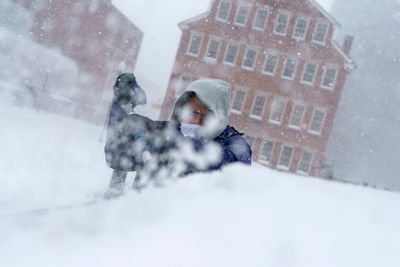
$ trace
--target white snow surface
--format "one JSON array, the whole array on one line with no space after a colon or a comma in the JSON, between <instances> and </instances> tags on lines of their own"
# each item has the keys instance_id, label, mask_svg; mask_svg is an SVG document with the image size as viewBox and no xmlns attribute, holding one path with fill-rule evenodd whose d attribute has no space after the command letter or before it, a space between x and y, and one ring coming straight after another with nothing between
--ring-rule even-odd
<instances>
[{"instance_id":1,"label":"white snow surface","mask_svg":"<svg viewBox=\"0 0 400 267\"><path fill-rule=\"evenodd\" d=\"M103 143L98 141L102 128L58 115L33 112L29 109L21 109L1 104L0 109L1 132L0 136L0 265L5 267L24 266L36 267L139 266L271 266L275 267L386 266L400 266L400 231L399 194L293 175L268 169L255 163L252 167L234 165L213 173L193 175L183 179L167 182L164 188L148 188L139 194L128 190L124 196L116 200L100 201L96 204L65 209L55 209L44 214L1 215L37 208L84 202L95 198L106 189L111 171L106 167L103 154Z\"/></svg>"}]
</instances>

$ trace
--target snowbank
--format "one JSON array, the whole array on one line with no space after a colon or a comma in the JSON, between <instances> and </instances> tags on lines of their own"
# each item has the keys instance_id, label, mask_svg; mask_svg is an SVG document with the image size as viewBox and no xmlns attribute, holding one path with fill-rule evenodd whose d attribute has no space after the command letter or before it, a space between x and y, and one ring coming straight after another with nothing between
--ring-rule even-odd
<instances>
[{"instance_id":1,"label":"snowbank","mask_svg":"<svg viewBox=\"0 0 400 267\"><path fill-rule=\"evenodd\" d=\"M63 97L70 100L76 98L77 94L78 68L76 64L57 50L44 47L27 38L26 36L14 33L0 26L0 62L2 66L7 66L0 69L0 90L1 102L9 102L17 92L24 94L28 94L27 86L33 87L37 91L45 86L51 96L58 97Z\"/></svg>"},{"instance_id":2,"label":"snowbank","mask_svg":"<svg viewBox=\"0 0 400 267\"><path fill-rule=\"evenodd\" d=\"M311 178L300 177L267 169L256 164L251 167L235 165L218 172L194 175L178 181L171 181L163 188L150 188L139 194L130 192L120 199L84 206L52 211L44 214L0 217L0 266L69 266L119 266L275 266L279 267L348 266L399 266L400 226L400 195ZM1 125L0 138L0 214L38 207L80 202L92 199L107 186L110 171L105 167L101 144L98 140L101 129L69 118L2 106L0 110Z\"/></svg>"}]
</instances>

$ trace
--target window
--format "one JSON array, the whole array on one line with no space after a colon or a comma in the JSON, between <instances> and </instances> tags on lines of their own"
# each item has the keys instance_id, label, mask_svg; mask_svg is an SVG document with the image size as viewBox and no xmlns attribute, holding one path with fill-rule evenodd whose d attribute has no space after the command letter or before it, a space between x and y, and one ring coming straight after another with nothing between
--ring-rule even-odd
<instances>
[{"instance_id":1,"label":"window","mask_svg":"<svg viewBox=\"0 0 400 267\"><path fill-rule=\"evenodd\" d=\"M237 11L236 17L235 20L235 24L243 26L245 26L247 22L247 19L249 11L249 5L247 4L242 4L244 5L240 5Z\"/></svg>"},{"instance_id":2,"label":"window","mask_svg":"<svg viewBox=\"0 0 400 267\"><path fill-rule=\"evenodd\" d=\"M215 39L210 39L208 47L208 51L207 52L206 57L210 59L217 59L218 54L220 45L220 41Z\"/></svg>"},{"instance_id":3,"label":"window","mask_svg":"<svg viewBox=\"0 0 400 267\"><path fill-rule=\"evenodd\" d=\"M336 80L337 72L336 68L330 67L329 67L325 69L324 78L323 76L322 86L325 88L329 89L333 89Z\"/></svg>"},{"instance_id":4,"label":"window","mask_svg":"<svg viewBox=\"0 0 400 267\"><path fill-rule=\"evenodd\" d=\"M298 172L304 173L308 174L311 166L312 158L313 157L312 153L305 151L303 151L302 156L300 160L299 166L298 168Z\"/></svg>"},{"instance_id":5,"label":"window","mask_svg":"<svg viewBox=\"0 0 400 267\"><path fill-rule=\"evenodd\" d=\"M313 37L313 41L319 43L325 43L326 36L328 28L328 23L324 22L318 22L316 27L315 30Z\"/></svg>"},{"instance_id":6,"label":"window","mask_svg":"<svg viewBox=\"0 0 400 267\"><path fill-rule=\"evenodd\" d=\"M274 146L274 142L270 141L264 141L263 144L261 152L260 151L259 161L263 163L269 163L271 159L273 151Z\"/></svg>"},{"instance_id":7,"label":"window","mask_svg":"<svg viewBox=\"0 0 400 267\"><path fill-rule=\"evenodd\" d=\"M314 112L310 127L309 131L313 133L320 134L321 132L325 117L325 112L321 110L317 109L315 109Z\"/></svg>"},{"instance_id":8,"label":"window","mask_svg":"<svg viewBox=\"0 0 400 267\"><path fill-rule=\"evenodd\" d=\"M182 76L181 77L179 83L178 88L175 92L176 96L178 96L185 90L192 80L192 78L188 76L184 75Z\"/></svg>"},{"instance_id":9,"label":"window","mask_svg":"<svg viewBox=\"0 0 400 267\"><path fill-rule=\"evenodd\" d=\"M250 49L247 49L244 60L242 66L244 68L253 70L255 62L257 54L257 50L252 48L248 48Z\"/></svg>"},{"instance_id":10,"label":"window","mask_svg":"<svg viewBox=\"0 0 400 267\"><path fill-rule=\"evenodd\" d=\"M305 83L313 84L314 82L316 72L317 68L317 65L312 63L306 63L305 65L303 74L302 78L302 82Z\"/></svg>"},{"instance_id":11,"label":"window","mask_svg":"<svg viewBox=\"0 0 400 267\"><path fill-rule=\"evenodd\" d=\"M281 35L285 35L286 33L288 23L289 19L289 13L279 12L276 18L274 32L277 34Z\"/></svg>"},{"instance_id":12,"label":"window","mask_svg":"<svg viewBox=\"0 0 400 267\"><path fill-rule=\"evenodd\" d=\"M240 113L242 109L244 103L246 92L242 90L237 90L233 101L232 108L231 108L232 110Z\"/></svg>"},{"instance_id":13,"label":"window","mask_svg":"<svg viewBox=\"0 0 400 267\"><path fill-rule=\"evenodd\" d=\"M297 60L293 58L287 58L285 64L284 70L282 74L282 77L293 80L292 79L294 78L297 64Z\"/></svg>"},{"instance_id":14,"label":"window","mask_svg":"<svg viewBox=\"0 0 400 267\"><path fill-rule=\"evenodd\" d=\"M298 17L296 22L295 31L294 29L293 37L297 39L305 39L306 34L308 26L308 19L307 19L303 17Z\"/></svg>"},{"instance_id":15,"label":"window","mask_svg":"<svg viewBox=\"0 0 400 267\"><path fill-rule=\"evenodd\" d=\"M266 97L267 96L257 95L253 104L253 108L251 113L251 117L259 118L261 119L264 108L264 106L266 101Z\"/></svg>"},{"instance_id":16,"label":"window","mask_svg":"<svg viewBox=\"0 0 400 267\"><path fill-rule=\"evenodd\" d=\"M305 107L301 105L295 105L293 108L290 121L289 124L292 127L296 128L300 128L302 123L305 111Z\"/></svg>"},{"instance_id":17,"label":"window","mask_svg":"<svg viewBox=\"0 0 400 267\"><path fill-rule=\"evenodd\" d=\"M250 147L254 147L253 146L255 142L255 137L250 136L246 135L245 134L245 139L247 143L248 143Z\"/></svg>"},{"instance_id":18,"label":"window","mask_svg":"<svg viewBox=\"0 0 400 267\"><path fill-rule=\"evenodd\" d=\"M197 56L199 53L201 45L202 39L203 38L199 36L193 35L191 39L191 40L188 51L189 54Z\"/></svg>"},{"instance_id":19,"label":"window","mask_svg":"<svg viewBox=\"0 0 400 267\"><path fill-rule=\"evenodd\" d=\"M285 101L280 99L276 99L273 104L271 113L270 122L276 123L280 124L282 120L286 103Z\"/></svg>"},{"instance_id":20,"label":"window","mask_svg":"<svg viewBox=\"0 0 400 267\"><path fill-rule=\"evenodd\" d=\"M259 7L257 11L256 19L255 20L253 26L254 29L263 30L265 29L265 25L268 18L268 12L269 12L267 8L265 7Z\"/></svg>"},{"instance_id":21,"label":"window","mask_svg":"<svg viewBox=\"0 0 400 267\"><path fill-rule=\"evenodd\" d=\"M263 71L265 74L274 75L275 72L278 59L278 57L279 56L270 54L266 58L265 65Z\"/></svg>"},{"instance_id":22,"label":"window","mask_svg":"<svg viewBox=\"0 0 400 267\"><path fill-rule=\"evenodd\" d=\"M293 153L294 149L291 147L287 145L283 145L278 165L281 167L283 167L286 169L288 169L291 163Z\"/></svg>"},{"instance_id":23,"label":"window","mask_svg":"<svg viewBox=\"0 0 400 267\"><path fill-rule=\"evenodd\" d=\"M228 44L225 56L224 62L232 64L234 64L236 60L236 56L238 51L238 46L234 44Z\"/></svg>"},{"instance_id":24,"label":"window","mask_svg":"<svg viewBox=\"0 0 400 267\"><path fill-rule=\"evenodd\" d=\"M229 17L230 8L231 6L230 1L224 0L222 0L219 5L217 15L217 19L223 21L227 21Z\"/></svg>"}]
</instances>

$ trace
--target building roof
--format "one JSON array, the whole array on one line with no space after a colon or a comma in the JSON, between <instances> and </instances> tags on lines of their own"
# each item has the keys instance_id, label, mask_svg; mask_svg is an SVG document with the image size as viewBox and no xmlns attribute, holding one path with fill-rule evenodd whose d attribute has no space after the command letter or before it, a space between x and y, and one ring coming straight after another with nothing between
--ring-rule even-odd
<instances>
[{"instance_id":1,"label":"building roof","mask_svg":"<svg viewBox=\"0 0 400 267\"><path fill-rule=\"evenodd\" d=\"M328 12L320 5L314 0L306 0L308 1L316 8L334 25L338 27L340 27L341 26L339 22ZM342 48L336 41L332 40L331 42L334 49L338 51L338 52L345 60L349 69L354 69L355 65L354 61L344 52ZM205 12L193 17L183 21L178 24L179 28L183 29L187 28L187 25L205 18L209 15L210 11L211 10L209 10Z\"/></svg>"},{"instance_id":2,"label":"building roof","mask_svg":"<svg viewBox=\"0 0 400 267\"><path fill-rule=\"evenodd\" d=\"M125 20L124 22L129 24L134 27L137 31L143 38L143 31L133 22L117 7L112 3L110 3L113 12L114 12L119 15L119 16Z\"/></svg>"},{"instance_id":3,"label":"building roof","mask_svg":"<svg viewBox=\"0 0 400 267\"><path fill-rule=\"evenodd\" d=\"M345 59L346 63L346 67L350 69L348 70L353 70L356 66L356 64L353 59L352 59L344 52L342 47L334 40L331 41L331 42L333 46L344 59Z\"/></svg>"},{"instance_id":4,"label":"building roof","mask_svg":"<svg viewBox=\"0 0 400 267\"><path fill-rule=\"evenodd\" d=\"M339 27L341 27L341 24L327 11L319 4L314 0L306 0L308 1L315 7L331 22L335 25ZM196 16L183 21L178 24L180 28L185 24L189 24L190 23L198 20L205 17L209 14L210 10ZM210 9L211 8L211 4L209 8Z\"/></svg>"},{"instance_id":5,"label":"building roof","mask_svg":"<svg viewBox=\"0 0 400 267\"><path fill-rule=\"evenodd\" d=\"M342 25L328 12L319 4L314 0L307 0L312 4L326 17L335 25L339 27Z\"/></svg>"},{"instance_id":6,"label":"building roof","mask_svg":"<svg viewBox=\"0 0 400 267\"><path fill-rule=\"evenodd\" d=\"M183 21L178 24L179 28L183 29L186 25L199 20L203 18L206 18L208 15L210 11L208 11L203 13L202 13L196 16Z\"/></svg>"}]
</instances>

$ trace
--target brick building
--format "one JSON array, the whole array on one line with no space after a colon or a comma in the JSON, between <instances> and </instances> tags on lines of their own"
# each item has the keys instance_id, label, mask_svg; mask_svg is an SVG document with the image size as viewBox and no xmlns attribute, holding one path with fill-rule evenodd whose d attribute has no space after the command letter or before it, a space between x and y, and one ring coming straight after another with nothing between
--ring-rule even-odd
<instances>
[{"instance_id":1,"label":"brick building","mask_svg":"<svg viewBox=\"0 0 400 267\"><path fill-rule=\"evenodd\" d=\"M342 90L346 77L353 67L353 62L348 56L351 47L352 39L347 37L342 48L333 39L334 32L339 23L313 0L240 0L212 0L208 12L178 24L183 34L181 39L161 112L161 119L168 119L177 96L190 81L203 77L220 78L230 83L233 88L231 106L230 124L245 134L253 149L254 160L272 168L309 175L318 175L322 165L328 140Z\"/></svg>"},{"instance_id":2,"label":"brick building","mask_svg":"<svg viewBox=\"0 0 400 267\"><path fill-rule=\"evenodd\" d=\"M111 0L79 1L81 0L61 1L19 0L10 0L28 10L32 14L30 35L33 40L42 45L56 49L66 56L74 60L79 68L79 75L77 84L82 94L81 99L82 105L92 111L92 107L100 108L99 112L104 113L107 108L108 97L115 79L119 71L133 71L135 66L143 37L143 33L112 4Z\"/></svg>"}]
</instances>

